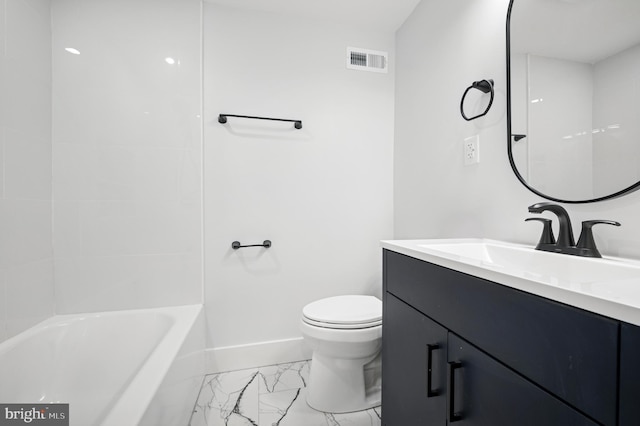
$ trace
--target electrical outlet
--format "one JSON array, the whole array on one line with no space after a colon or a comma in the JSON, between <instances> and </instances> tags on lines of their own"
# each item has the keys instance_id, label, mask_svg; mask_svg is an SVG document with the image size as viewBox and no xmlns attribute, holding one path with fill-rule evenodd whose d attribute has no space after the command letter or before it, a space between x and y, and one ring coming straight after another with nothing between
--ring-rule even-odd
<instances>
[{"instance_id":1,"label":"electrical outlet","mask_svg":"<svg viewBox=\"0 0 640 426\"><path fill-rule=\"evenodd\" d=\"M479 163L480 159L479 154L479 135L475 135L464 139L464 165L470 165Z\"/></svg>"}]
</instances>

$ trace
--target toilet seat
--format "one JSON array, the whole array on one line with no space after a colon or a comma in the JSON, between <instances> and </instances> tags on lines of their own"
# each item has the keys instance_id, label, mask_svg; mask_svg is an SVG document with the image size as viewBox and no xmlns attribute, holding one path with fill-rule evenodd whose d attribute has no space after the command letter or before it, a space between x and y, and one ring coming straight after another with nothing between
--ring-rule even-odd
<instances>
[{"instance_id":1,"label":"toilet seat","mask_svg":"<svg viewBox=\"0 0 640 426\"><path fill-rule=\"evenodd\" d=\"M302 320L307 324L318 327L334 329L361 329L379 326L382 324L382 302L378 299L372 296L349 295L326 298L310 303L303 308Z\"/></svg>"},{"instance_id":2,"label":"toilet seat","mask_svg":"<svg viewBox=\"0 0 640 426\"><path fill-rule=\"evenodd\" d=\"M380 361L382 341L382 302L373 296L339 296L319 300L308 304L303 308L299 327L304 340L312 350L312 359L310 367L306 399L308 405L315 410L328 413L343 413L360 411L381 405L381 365Z\"/></svg>"},{"instance_id":3,"label":"toilet seat","mask_svg":"<svg viewBox=\"0 0 640 426\"><path fill-rule=\"evenodd\" d=\"M341 323L334 323L322 322L311 320L307 318L303 317L303 322L312 326L333 329L359 329L370 328L378 326L381 326L382 322L381 320L376 322L368 323L347 324Z\"/></svg>"}]
</instances>

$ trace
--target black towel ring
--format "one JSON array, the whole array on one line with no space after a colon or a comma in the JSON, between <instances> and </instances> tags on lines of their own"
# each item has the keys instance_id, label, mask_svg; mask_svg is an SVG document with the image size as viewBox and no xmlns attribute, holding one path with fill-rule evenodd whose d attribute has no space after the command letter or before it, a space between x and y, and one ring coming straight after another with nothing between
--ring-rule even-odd
<instances>
[{"instance_id":1,"label":"black towel ring","mask_svg":"<svg viewBox=\"0 0 640 426\"><path fill-rule=\"evenodd\" d=\"M470 121L478 118L483 116L487 114L491 107L494 99L494 82L492 79L486 80L474 81L465 91L462 97L460 105L460 111L462 116L466 121ZM490 98L489 103L484 112L480 114L470 118L465 115L464 110L464 101L467 94L471 89L477 89L484 93L490 93Z\"/></svg>"}]
</instances>

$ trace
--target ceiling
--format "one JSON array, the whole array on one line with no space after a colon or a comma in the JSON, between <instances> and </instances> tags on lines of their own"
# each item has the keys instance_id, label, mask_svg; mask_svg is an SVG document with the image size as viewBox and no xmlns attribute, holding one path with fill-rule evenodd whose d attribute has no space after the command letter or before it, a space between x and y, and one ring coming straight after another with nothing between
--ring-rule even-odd
<instances>
[{"instance_id":1,"label":"ceiling","mask_svg":"<svg viewBox=\"0 0 640 426\"><path fill-rule=\"evenodd\" d=\"M285 15L292 15L345 24L364 29L395 32L412 12L420 0L205 0L206 2L231 7L257 11L270 12Z\"/></svg>"}]
</instances>

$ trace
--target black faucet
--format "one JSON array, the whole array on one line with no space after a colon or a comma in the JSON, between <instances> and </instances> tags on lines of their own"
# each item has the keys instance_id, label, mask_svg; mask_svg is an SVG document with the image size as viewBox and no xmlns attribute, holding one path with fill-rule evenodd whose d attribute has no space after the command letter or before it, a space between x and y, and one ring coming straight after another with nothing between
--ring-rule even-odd
<instances>
[{"instance_id":1,"label":"black faucet","mask_svg":"<svg viewBox=\"0 0 640 426\"><path fill-rule=\"evenodd\" d=\"M570 218L568 213L562 206L547 202L541 202L528 207L529 213L541 213L545 211L551 211L558 217L559 223L558 237L555 246L562 248L575 246L575 242Z\"/></svg>"},{"instance_id":2,"label":"black faucet","mask_svg":"<svg viewBox=\"0 0 640 426\"><path fill-rule=\"evenodd\" d=\"M549 219L528 218L526 221L533 220L540 220L544 225L543 234L535 250L539 250L567 254L588 257L594 257L598 258L602 257L597 248L593 237L592 228L594 224L608 224L616 226L620 226L620 222L605 220L591 220L582 222L581 234L577 244L575 242L570 218L568 212L562 207L556 204L545 202L541 202L528 207L529 212L534 213L541 213L545 211L551 211L558 217L559 223L559 229L557 242L554 238L551 228L551 223Z\"/></svg>"}]
</instances>

